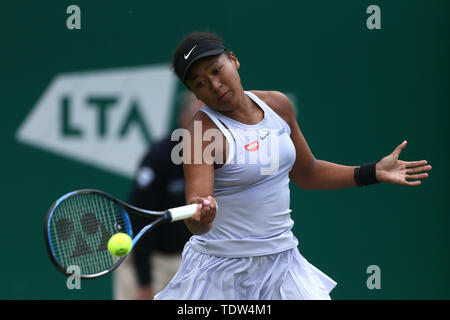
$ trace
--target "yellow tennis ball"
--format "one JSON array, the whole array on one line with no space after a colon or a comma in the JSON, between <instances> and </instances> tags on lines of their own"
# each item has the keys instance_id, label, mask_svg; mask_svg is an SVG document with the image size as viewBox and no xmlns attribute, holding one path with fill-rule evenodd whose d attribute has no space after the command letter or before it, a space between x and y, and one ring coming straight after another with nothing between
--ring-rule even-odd
<instances>
[{"instance_id":1,"label":"yellow tennis ball","mask_svg":"<svg viewBox=\"0 0 450 320\"><path fill-rule=\"evenodd\" d=\"M132 240L130 236L128 234L124 233L116 233L109 239L108 244L108 251L113 255L117 257L121 257L129 253L131 249L132 244Z\"/></svg>"}]
</instances>

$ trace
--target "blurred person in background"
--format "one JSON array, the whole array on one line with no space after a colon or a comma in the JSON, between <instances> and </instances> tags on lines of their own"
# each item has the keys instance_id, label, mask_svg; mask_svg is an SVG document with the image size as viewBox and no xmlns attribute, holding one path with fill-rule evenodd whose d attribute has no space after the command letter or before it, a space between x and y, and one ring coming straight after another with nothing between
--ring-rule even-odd
<instances>
[{"instance_id":1,"label":"blurred person in background","mask_svg":"<svg viewBox=\"0 0 450 320\"><path fill-rule=\"evenodd\" d=\"M164 224L144 236L138 243L130 255L118 270L114 274L114 296L115 300L142 299L153 299L154 294L162 290L175 274L181 262L181 253L185 244L191 235L183 220L169 224ZM154 210L163 210L174 207L186 205L183 168L182 164L176 166L171 159L171 150L180 141L171 141L171 133L164 138L152 146L142 159L137 171L128 202L132 205L140 208ZM185 92L181 98L181 105L178 117L178 123L181 128L186 128L196 113L203 105L191 92ZM150 220L134 215L130 217L134 233L141 230Z\"/></svg>"}]
</instances>

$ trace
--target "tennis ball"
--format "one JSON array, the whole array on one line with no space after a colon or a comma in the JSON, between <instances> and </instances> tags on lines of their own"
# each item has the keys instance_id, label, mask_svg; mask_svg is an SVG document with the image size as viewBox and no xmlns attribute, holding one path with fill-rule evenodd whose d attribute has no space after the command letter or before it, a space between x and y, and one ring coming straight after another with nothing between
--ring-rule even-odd
<instances>
[{"instance_id":1,"label":"tennis ball","mask_svg":"<svg viewBox=\"0 0 450 320\"><path fill-rule=\"evenodd\" d=\"M115 233L109 240L107 245L108 249L109 252L113 255L117 257L121 257L129 253L131 249L132 244L132 240L130 236L128 234L124 233Z\"/></svg>"}]
</instances>

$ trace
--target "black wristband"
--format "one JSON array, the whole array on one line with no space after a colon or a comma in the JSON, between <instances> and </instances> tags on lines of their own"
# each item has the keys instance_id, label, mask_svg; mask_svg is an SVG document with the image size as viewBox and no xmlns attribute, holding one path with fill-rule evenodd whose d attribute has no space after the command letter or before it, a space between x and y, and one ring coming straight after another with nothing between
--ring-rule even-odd
<instances>
[{"instance_id":1,"label":"black wristband","mask_svg":"<svg viewBox=\"0 0 450 320\"><path fill-rule=\"evenodd\" d=\"M368 185L375 184L379 183L379 182L376 177L376 163L378 162L374 162L370 163L363 164L359 167L355 168L354 173L354 177L356 184L360 187Z\"/></svg>"}]
</instances>

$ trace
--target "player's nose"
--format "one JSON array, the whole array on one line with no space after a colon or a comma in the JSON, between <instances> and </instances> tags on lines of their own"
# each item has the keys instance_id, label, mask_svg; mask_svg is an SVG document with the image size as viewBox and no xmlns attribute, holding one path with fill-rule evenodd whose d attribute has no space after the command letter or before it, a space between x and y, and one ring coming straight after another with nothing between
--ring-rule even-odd
<instances>
[{"instance_id":1,"label":"player's nose","mask_svg":"<svg viewBox=\"0 0 450 320\"><path fill-rule=\"evenodd\" d=\"M216 94L219 91L222 86L222 85L219 79L215 77L211 79L211 88Z\"/></svg>"}]
</instances>

